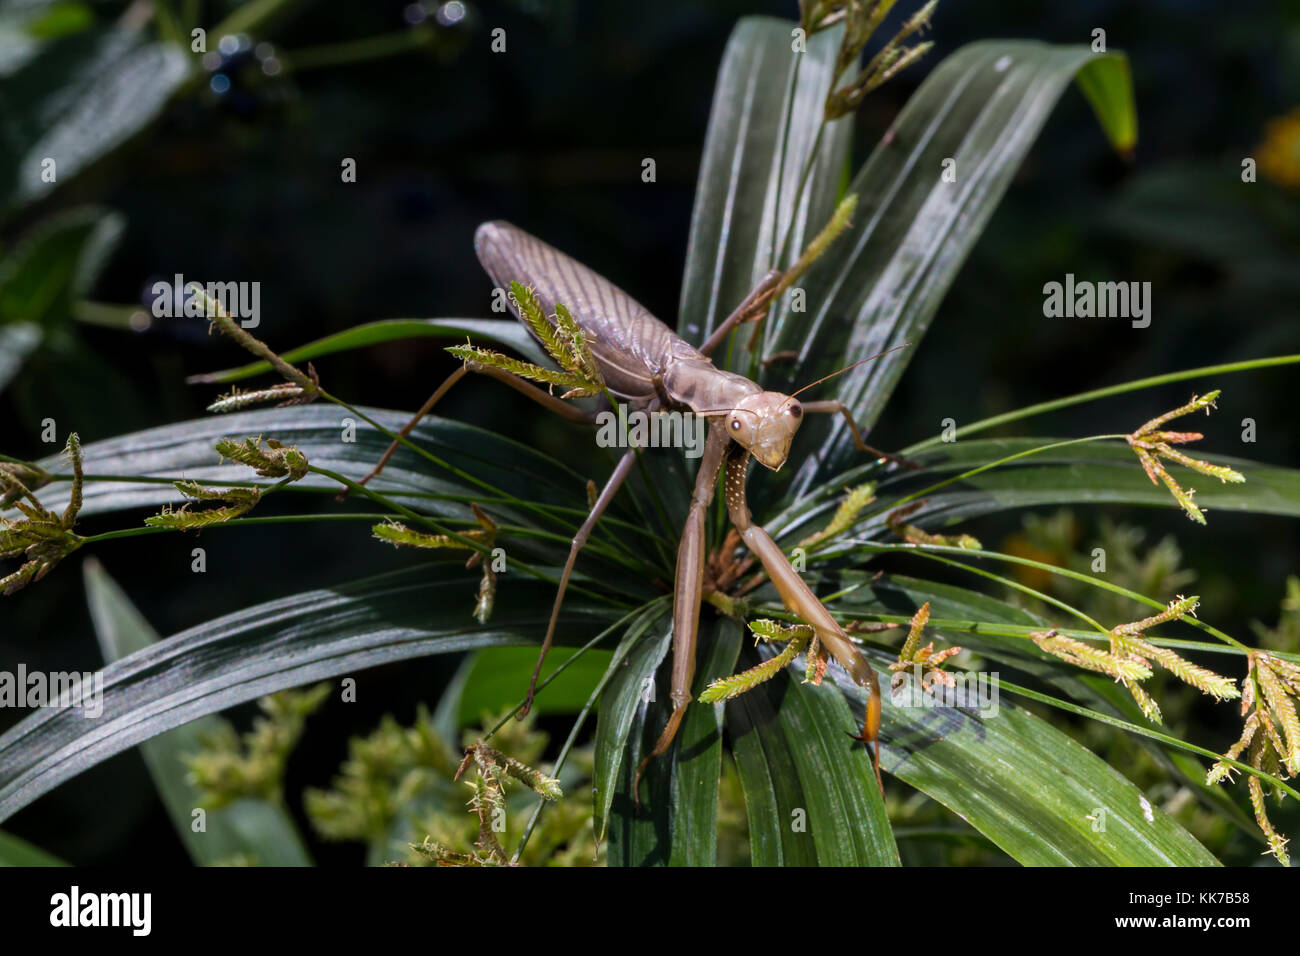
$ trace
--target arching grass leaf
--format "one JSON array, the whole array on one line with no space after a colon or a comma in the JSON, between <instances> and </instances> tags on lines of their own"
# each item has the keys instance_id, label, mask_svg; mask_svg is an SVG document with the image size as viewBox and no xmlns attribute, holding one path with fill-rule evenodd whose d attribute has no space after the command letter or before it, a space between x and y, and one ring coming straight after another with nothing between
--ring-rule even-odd
<instances>
[{"instance_id":1,"label":"arching grass leaf","mask_svg":"<svg viewBox=\"0 0 1300 956\"><path fill-rule=\"evenodd\" d=\"M718 76L699 175L683 282L678 333L699 346L776 262L773 253L793 224L789 253L781 264L790 264L831 216L852 136L852 116L826 127L801 203L795 203L799 180L818 131L842 30L832 29L809 38L806 53L792 51L793 22L765 17L749 17L739 21L729 40ZM751 356L738 354L728 363L724 346L715 356L718 365L748 368ZM749 339L748 328L737 333L742 343Z\"/></svg>"},{"instance_id":2,"label":"arching grass leaf","mask_svg":"<svg viewBox=\"0 0 1300 956\"><path fill-rule=\"evenodd\" d=\"M475 341L487 340L513 348L531 361L546 365L547 360L537 343L521 324L513 321L475 319L440 318L436 319L392 319L365 323L280 353L282 358L291 363L301 363L324 356L399 340L426 337L464 339L468 337ZM268 362L259 361L236 367L195 376L190 381L198 383L231 383L272 371Z\"/></svg>"},{"instance_id":3,"label":"arching grass leaf","mask_svg":"<svg viewBox=\"0 0 1300 956\"><path fill-rule=\"evenodd\" d=\"M0 820L5 819L57 785L109 757L192 720L280 690L390 662L429 655L516 644L539 643L545 631L554 589L546 582L513 579L511 601L502 601L488 625L476 624L466 606L463 581L453 571L460 563L429 565L329 588L318 589L257 605L195 627L110 664L103 670L103 714L89 721L73 708L41 708L0 736ZM566 626L556 638L561 646L588 640L612 613L569 595ZM463 618L444 609L464 607Z\"/></svg>"},{"instance_id":4,"label":"arching grass leaf","mask_svg":"<svg viewBox=\"0 0 1300 956\"><path fill-rule=\"evenodd\" d=\"M936 67L897 117L885 142L879 145L847 188L861 197L853 224L805 279L809 310L775 323L768 353L794 349L799 359L782 365L772 388L787 382L808 383L847 363L906 343L910 345L838 377L834 392L865 431L874 424L947 291L1066 85L1078 75L1116 148L1131 150L1136 129L1135 111L1126 62L1121 54L1093 54L1087 46L1058 47L1031 41L993 40L964 46ZM811 422L821 450L802 463L793 486L800 493L850 458L853 439L839 417Z\"/></svg>"}]
</instances>

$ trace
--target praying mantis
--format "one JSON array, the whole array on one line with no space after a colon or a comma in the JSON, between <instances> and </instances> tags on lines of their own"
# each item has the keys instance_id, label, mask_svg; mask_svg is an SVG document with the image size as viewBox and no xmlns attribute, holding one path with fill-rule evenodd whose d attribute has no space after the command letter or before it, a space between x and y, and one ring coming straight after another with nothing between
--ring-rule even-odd
<instances>
[{"instance_id":1,"label":"praying mantis","mask_svg":"<svg viewBox=\"0 0 1300 956\"><path fill-rule=\"evenodd\" d=\"M705 519L722 473L726 510L741 539L762 565L788 610L812 627L817 640L858 685L870 689L862 733L853 737L869 745L878 781L881 693L875 670L749 511L746 501L746 479L751 457L773 472L785 465L804 414L843 415L859 448L884 459L900 460L865 445L849 410L837 400L800 402L795 396L767 390L748 378L716 367L709 356L737 325L761 320L774 300L835 235L826 231L790 271L771 270L700 347L691 345L606 278L516 226L499 221L482 224L475 233L475 249L481 263L497 287L527 286L530 299L557 322L575 323L607 393L637 412L688 411L710 422L677 552L672 615L671 717L641 766L670 748L690 701L706 562ZM554 641L566 589L582 548L632 469L638 449L624 452L571 542L540 653L519 717L528 714L544 661ZM433 394L399 436L403 438L469 372L490 375L569 420L594 423L594 416L505 369L467 359ZM538 337L539 329L525 319L518 298L510 298L512 313ZM381 471L397 447L396 440L362 484ZM842 230L855 199L837 212Z\"/></svg>"}]
</instances>

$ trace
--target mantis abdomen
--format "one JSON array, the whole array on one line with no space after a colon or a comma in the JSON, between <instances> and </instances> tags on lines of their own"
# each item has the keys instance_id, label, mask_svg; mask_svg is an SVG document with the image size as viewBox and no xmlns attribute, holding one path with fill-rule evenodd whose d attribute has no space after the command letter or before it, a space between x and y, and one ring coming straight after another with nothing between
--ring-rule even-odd
<instances>
[{"instance_id":1,"label":"mantis abdomen","mask_svg":"<svg viewBox=\"0 0 1300 956\"><path fill-rule=\"evenodd\" d=\"M513 280L530 286L547 314L553 314L557 303L565 305L590 339L589 345L612 393L638 410L650 406L672 406L700 413L737 406L744 397L763 391L760 386L743 377L716 368L706 355L685 341L637 301L601 275L534 236L504 221L484 222L475 233L475 252L497 287L506 289Z\"/></svg>"}]
</instances>

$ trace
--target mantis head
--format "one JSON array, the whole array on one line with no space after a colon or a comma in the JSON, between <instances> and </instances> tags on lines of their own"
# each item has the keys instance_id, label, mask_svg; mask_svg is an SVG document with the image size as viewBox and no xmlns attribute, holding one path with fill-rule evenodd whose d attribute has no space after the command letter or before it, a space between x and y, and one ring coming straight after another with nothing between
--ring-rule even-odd
<instances>
[{"instance_id":1,"label":"mantis head","mask_svg":"<svg viewBox=\"0 0 1300 956\"><path fill-rule=\"evenodd\" d=\"M774 471L779 470L787 459L793 438L801 423L803 410L799 402L792 397L778 392L765 391L750 395L743 399L728 413L725 426L729 436L746 449L764 466Z\"/></svg>"}]
</instances>

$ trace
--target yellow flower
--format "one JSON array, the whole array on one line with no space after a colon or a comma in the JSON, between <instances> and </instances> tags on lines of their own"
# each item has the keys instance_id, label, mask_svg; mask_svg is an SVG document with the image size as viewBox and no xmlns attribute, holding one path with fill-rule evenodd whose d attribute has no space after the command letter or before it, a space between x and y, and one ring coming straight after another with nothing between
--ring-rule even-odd
<instances>
[{"instance_id":1,"label":"yellow flower","mask_svg":"<svg viewBox=\"0 0 1300 956\"><path fill-rule=\"evenodd\" d=\"M1264 142L1257 149L1258 169L1265 177L1286 188L1300 190L1300 108L1296 108L1286 115L1272 119L1267 123Z\"/></svg>"}]
</instances>

